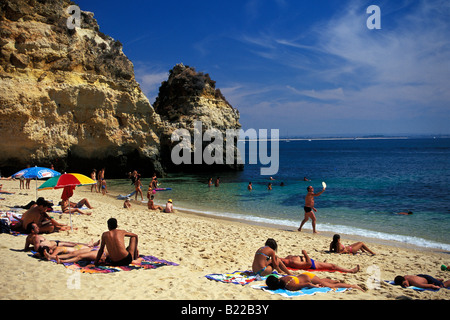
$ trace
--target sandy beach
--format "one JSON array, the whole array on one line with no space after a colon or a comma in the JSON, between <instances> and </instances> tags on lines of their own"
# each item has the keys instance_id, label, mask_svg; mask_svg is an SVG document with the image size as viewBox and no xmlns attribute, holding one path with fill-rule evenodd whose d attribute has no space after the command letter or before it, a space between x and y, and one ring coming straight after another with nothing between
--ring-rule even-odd
<instances>
[{"instance_id":1,"label":"sandy beach","mask_svg":"<svg viewBox=\"0 0 450 320\"><path fill-rule=\"evenodd\" d=\"M417 291L390 285L384 280L393 280L396 275L415 274L427 274L448 280L450 272L441 270L439 266L450 264L450 252L439 252L427 249L402 247L391 244L381 244L365 239L366 244L377 254L373 256L365 253L355 255L327 253L332 236L325 234L312 234L311 229L300 233L275 227L252 225L242 222L201 216L187 212L165 213L150 211L143 205L133 201L131 209L123 209L123 200L117 200L115 194L104 195L90 191L90 187L77 187L71 200L75 202L87 197L93 207L91 215L72 215L74 230L48 234L46 239L85 242L98 240L107 227L106 222L112 216L118 220L119 228L138 234L140 254L153 256L179 264L178 266L166 266L150 270L136 270L102 274L75 273L62 265L29 257L31 253L23 251L26 235L0 234L0 284L3 289L0 294L1 300L123 300L315 300L394 300L403 299L426 300L450 300L450 290L442 289L438 291ZM320 277L327 277L362 286L365 292L354 289L339 293L335 292L319 293L314 295L288 298L253 288L251 284L245 286L214 281L206 278L208 274L250 270L255 252L270 237L278 242L278 256L299 255L303 249L316 261L324 261L348 268L360 265L360 272L355 274L332 272L315 272ZM31 181L31 189L19 189L19 181L2 181L3 189L15 194L0 194L0 211L5 212L16 206L25 205L36 197L35 182ZM62 190L39 191L38 195L57 203L60 199ZM69 224L69 214L49 213L60 223ZM379 271L380 284L373 289L368 280L374 273ZM353 244L354 240L341 234L341 241L347 245ZM70 285L75 276L80 286L75 288ZM175 209L177 199L173 199Z\"/></svg>"}]
</instances>

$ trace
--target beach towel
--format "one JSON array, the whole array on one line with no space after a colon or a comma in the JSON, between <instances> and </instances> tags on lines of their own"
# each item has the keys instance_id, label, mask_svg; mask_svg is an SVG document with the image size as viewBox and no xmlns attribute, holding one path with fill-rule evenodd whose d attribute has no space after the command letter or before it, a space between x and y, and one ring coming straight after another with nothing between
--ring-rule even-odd
<instances>
[{"instance_id":1,"label":"beach towel","mask_svg":"<svg viewBox=\"0 0 450 320\"><path fill-rule=\"evenodd\" d=\"M87 261L83 260L76 263L62 263L66 268L75 271L83 273L110 273L122 271L128 271L140 269L155 269L164 266L178 266L178 264L154 257L155 256L142 256L141 254L140 258L144 259L140 263L136 264L131 264L127 266L111 266L103 265L95 266L93 261ZM35 258L42 259L37 256L37 251L31 251L31 256ZM51 261L56 263L56 260L49 260Z\"/></svg>"},{"instance_id":2,"label":"beach towel","mask_svg":"<svg viewBox=\"0 0 450 320\"><path fill-rule=\"evenodd\" d=\"M178 266L178 264L157 258L153 256L139 256L144 259L138 264L131 264L127 266L101 266L103 265L95 266L93 261L80 261L76 263L62 263L65 267L71 270L84 273L109 273L123 271L128 271L140 269L155 269L164 266Z\"/></svg>"},{"instance_id":3,"label":"beach towel","mask_svg":"<svg viewBox=\"0 0 450 320\"><path fill-rule=\"evenodd\" d=\"M414 286L410 286L405 288L400 286L401 285L395 285L393 280L385 280L385 282L391 285L394 285L394 286L406 289L412 289L416 291L433 291L435 292L441 290L439 289L430 289L422 288ZM440 288L442 289L446 289L450 290L450 288Z\"/></svg>"},{"instance_id":4,"label":"beach towel","mask_svg":"<svg viewBox=\"0 0 450 320\"><path fill-rule=\"evenodd\" d=\"M313 288L306 288L301 290L295 291L290 291L286 289L283 289L271 290L264 284L259 284L255 285L252 285L252 288L265 291L266 292L273 294L278 294L284 297L290 298L308 295L313 295L319 293L336 292L340 293L345 291L349 289L347 288L331 288L327 287Z\"/></svg>"},{"instance_id":5,"label":"beach towel","mask_svg":"<svg viewBox=\"0 0 450 320\"><path fill-rule=\"evenodd\" d=\"M206 278L220 282L227 283L231 283L235 284L246 285L254 281L257 281L266 280L267 276L262 277L258 275L251 271L236 271L231 273L213 274L209 274L205 276Z\"/></svg>"}]
</instances>

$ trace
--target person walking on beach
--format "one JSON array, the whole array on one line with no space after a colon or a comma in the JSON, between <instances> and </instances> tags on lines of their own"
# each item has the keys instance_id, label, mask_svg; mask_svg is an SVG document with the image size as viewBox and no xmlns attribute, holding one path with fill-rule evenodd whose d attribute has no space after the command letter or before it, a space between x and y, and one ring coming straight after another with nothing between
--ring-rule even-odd
<instances>
[{"instance_id":1,"label":"person walking on beach","mask_svg":"<svg viewBox=\"0 0 450 320\"><path fill-rule=\"evenodd\" d=\"M135 200L137 200L138 192L141 196L141 201L143 201L143 193L141 189L142 185L143 187L141 180L140 181L140 177L139 175L135 181L135 192L136 190L135 196Z\"/></svg>"},{"instance_id":2,"label":"person walking on beach","mask_svg":"<svg viewBox=\"0 0 450 320\"><path fill-rule=\"evenodd\" d=\"M312 186L308 186L307 189L308 192L305 198L305 204L304 209L305 213L304 218L300 225L298 229L300 232L304 224L310 219L312 220L313 233L318 233L316 230L316 217L314 213L314 212L318 212L317 211L314 206L314 198L319 196L325 191L325 187L321 192L315 193L314 194L314 189Z\"/></svg>"},{"instance_id":3,"label":"person walking on beach","mask_svg":"<svg viewBox=\"0 0 450 320\"><path fill-rule=\"evenodd\" d=\"M125 266L130 264L139 258L138 249L138 237L136 234L122 230L117 229L117 220L114 218L110 218L107 222L109 231L103 233L101 239L101 244L94 263L97 267L104 253L105 245L109 255L110 262L114 266ZM125 237L130 237L129 247L125 247Z\"/></svg>"}]
</instances>

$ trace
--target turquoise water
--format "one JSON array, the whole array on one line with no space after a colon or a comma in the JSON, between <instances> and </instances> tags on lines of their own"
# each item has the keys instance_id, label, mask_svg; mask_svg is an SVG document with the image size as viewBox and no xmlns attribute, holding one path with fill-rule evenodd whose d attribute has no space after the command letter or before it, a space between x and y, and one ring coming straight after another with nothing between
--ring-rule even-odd
<instances>
[{"instance_id":1,"label":"turquoise water","mask_svg":"<svg viewBox=\"0 0 450 320\"><path fill-rule=\"evenodd\" d=\"M269 177L260 175L260 165L247 165L243 172L220 173L220 187L208 187L207 182L210 177L217 178L208 174L187 175L174 173L160 180L161 187L172 187L171 191L157 192L155 202L163 205L169 197L173 199L175 208L192 210L208 214L282 225L294 230L298 227L303 217L304 196L308 185L312 185L316 192L322 189L321 182L327 182L327 190L316 201L317 230L351 234L398 241L409 244L441 249L450 251L450 241L448 234L450 227L450 139L381 139L377 140L323 140L279 142L279 172L273 176L276 180L270 182ZM108 188L112 193L127 194L134 189L128 180L108 180ZM411 210L413 215L403 216L395 213ZM303 228L309 233L311 225L310 220ZM143 178L143 185L148 186L150 178ZM251 181L254 189L248 192L247 186ZM267 190L268 182L273 183L273 190ZM310 182L302 181L305 176L309 178ZM282 181L286 186L279 186Z\"/></svg>"}]
</instances>

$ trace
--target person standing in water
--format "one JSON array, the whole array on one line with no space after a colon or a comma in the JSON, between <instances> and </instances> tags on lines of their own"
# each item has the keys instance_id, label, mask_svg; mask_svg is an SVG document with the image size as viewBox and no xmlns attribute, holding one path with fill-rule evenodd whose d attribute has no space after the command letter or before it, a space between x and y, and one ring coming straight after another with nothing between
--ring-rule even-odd
<instances>
[{"instance_id":1,"label":"person standing in water","mask_svg":"<svg viewBox=\"0 0 450 320\"><path fill-rule=\"evenodd\" d=\"M304 218L299 227L298 230L300 233L304 224L311 218L312 222L313 233L318 233L316 230L316 218L314 212L318 212L317 211L314 206L314 198L321 195L325 190L325 187L321 192L315 193L314 194L314 189L312 186L308 186L307 189L308 192L305 198L305 204L304 209L305 213Z\"/></svg>"}]
</instances>

